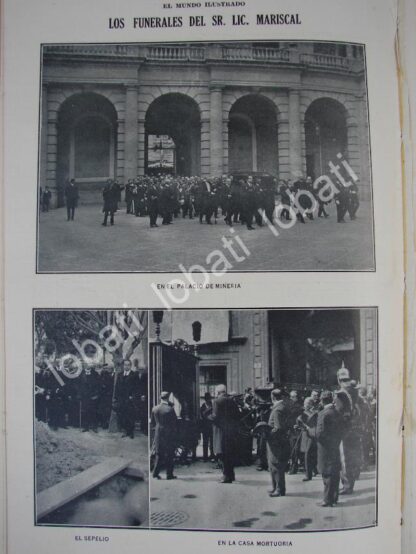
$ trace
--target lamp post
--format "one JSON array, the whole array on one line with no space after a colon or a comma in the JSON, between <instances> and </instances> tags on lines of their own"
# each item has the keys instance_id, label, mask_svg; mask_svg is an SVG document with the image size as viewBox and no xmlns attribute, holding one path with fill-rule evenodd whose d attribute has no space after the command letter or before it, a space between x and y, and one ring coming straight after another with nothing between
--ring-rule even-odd
<instances>
[{"instance_id":1,"label":"lamp post","mask_svg":"<svg viewBox=\"0 0 416 554\"><path fill-rule=\"evenodd\" d=\"M152 312L153 322L154 322L156 326L156 331L155 329L156 335L156 340L157 342L161 342L160 335L161 329L160 331L160 326L163 320L163 316L164 314L162 310L158 311L154 311Z\"/></svg>"},{"instance_id":2,"label":"lamp post","mask_svg":"<svg viewBox=\"0 0 416 554\"><path fill-rule=\"evenodd\" d=\"M201 339L202 324L198 321L194 321L192 324L192 334L194 342L195 342L194 347L194 354L197 355L197 346Z\"/></svg>"},{"instance_id":3,"label":"lamp post","mask_svg":"<svg viewBox=\"0 0 416 554\"><path fill-rule=\"evenodd\" d=\"M194 321L192 324L192 334L194 342L194 356L197 358L198 346L199 341L200 343L201 338L202 324L198 321ZM197 417L197 406L199 406L200 388L199 362L199 360L197 359L196 366L196 373L194 394L195 402L195 417Z\"/></svg>"}]
</instances>

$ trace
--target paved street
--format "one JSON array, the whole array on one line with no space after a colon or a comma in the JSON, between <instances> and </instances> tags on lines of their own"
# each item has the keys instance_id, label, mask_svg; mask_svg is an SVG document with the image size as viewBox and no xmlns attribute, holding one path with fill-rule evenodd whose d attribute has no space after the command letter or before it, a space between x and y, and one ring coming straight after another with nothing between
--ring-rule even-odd
<instances>
[{"instance_id":1,"label":"paved street","mask_svg":"<svg viewBox=\"0 0 416 554\"><path fill-rule=\"evenodd\" d=\"M326 219L307 220L306 224L297 223L288 229L277 228L278 237L266 226L252 231L237 223L231 231L220 216L217 225L200 225L198 220L175 219L172 225L150 229L148 216L139 218L125 214L124 202L116 215L114 226L102 227L101 205L80 205L76 212L75 221L67 223L65 207L39 214L39 231L38 270L42 272L167 272L180 271L179 263L188 269L194 264L199 264L209 271L218 259L218 253L210 258L210 254L215 250L220 251L232 266L228 271L365 270L374 269L372 238L371 209L369 202L361 202L357 220L338 225L334 205L329 206L330 217ZM223 236L234 240L233 247L241 261L236 261L231 252L225 248L222 241ZM249 254L236 243L235 237L240 238ZM217 270L223 270L224 264L220 263Z\"/></svg>"},{"instance_id":2,"label":"paved street","mask_svg":"<svg viewBox=\"0 0 416 554\"><path fill-rule=\"evenodd\" d=\"M236 482L230 485L219 483L220 473L211 464L199 461L189 466L180 466L175 469L178 480L150 480L151 518L151 526L164 526L194 529L239 529L293 531L309 531L321 529L341 529L375 525L375 471L363 472L357 484L353 495L340 497L339 505L332 508L317 507L317 503L322 499L323 484L320 475L307 483L302 482L303 474L287 475L287 493L286 497L270 498L267 493L270 488L269 473L256 471L255 466L236 468Z\"/></svg>"}]
</instances>

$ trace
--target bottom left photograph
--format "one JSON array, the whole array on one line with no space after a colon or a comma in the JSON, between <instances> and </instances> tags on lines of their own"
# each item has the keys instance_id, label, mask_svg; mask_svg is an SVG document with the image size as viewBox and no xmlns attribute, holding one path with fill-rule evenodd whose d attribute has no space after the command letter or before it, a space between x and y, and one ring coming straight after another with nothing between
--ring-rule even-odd
<instances>
[{"instance_id":1,"label":"bottom left photograph","mask_svg":"<svg viewBox=\"0 0 416 554\"><path fill-rule=\"evenodd\" d=\"M34 441L35 463L35 525L58 525L118 527L149 527L148 449L148 312L139 310L33 310L34 343Z\"/></svg>"}]
</instances>

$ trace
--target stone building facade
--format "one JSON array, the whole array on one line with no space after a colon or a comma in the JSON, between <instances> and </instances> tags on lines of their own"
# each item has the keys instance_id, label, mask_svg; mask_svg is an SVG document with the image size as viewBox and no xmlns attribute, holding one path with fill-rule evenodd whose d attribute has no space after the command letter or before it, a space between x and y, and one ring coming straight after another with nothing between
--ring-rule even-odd
<instances>
[{"instance_id":1,"label":"stone building facade","mask_svg":"<svg viewBox=\"0 0 416 554\"><path fill-rule=\"evenodd\" d=\"M187 324L182 317L182 329L191 328L193 321L202 322L201 339L196 348L200 398L207 391L213 393L217 384L226 383L229 391L243 393L246 388L268 388L276 384L308 390L314 387L337 388L337 370L343 365L350 370L351 378L368 387L376 387L378 367L377 310L373 308L355 309L287 310L238 310L222 311L216 327L223 327L223 340L212 343L206 325L205 311L186 311ZM172 344L175 335L172 331L175 327L175 312L165 312L160 337L163 343ZM155 335L154 325L149 317L151 342ZM194 343L190 340L191 353L195 354ZM224 317L224 313L228 313L228 321Z\"/></svg>"},{"instance_id":2,"label":"stone building facade","mask_svg":"<svg viewBox=\"0 0 416 554\"><path fill-rule=\"evenodd\" d=\"M337 153L346 159L359 178L363 198L370 198L370 160L364 47L356 45L308 42L300 43L259 43L108 44L44 45L42 55L42 81L40 135L40 186L49 185L56 199L67 179L75 178L83 190L97 190L107 178L116 178L121 182L151 172L148 148L150 135L171 137L175 145L175 161L171 171L180 175L217 176L238 171L257 171L288 179L308 174L314 178L329 173L328 162L338 163Z\"/></svg>"}]
</instances>

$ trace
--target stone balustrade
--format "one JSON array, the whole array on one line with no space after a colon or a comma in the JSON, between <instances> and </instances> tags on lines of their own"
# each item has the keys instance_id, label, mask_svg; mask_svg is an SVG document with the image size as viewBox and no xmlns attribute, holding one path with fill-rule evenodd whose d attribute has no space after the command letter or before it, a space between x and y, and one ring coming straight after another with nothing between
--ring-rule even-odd
<instances>
[{"instance_id":1,"label":"stone balustrade","mask_svg":"<svg viewBox=\"0 0 416 554\"><path fill-rule=\"evenodd\" d=\"M352 65L350 58L331 55L323 54L318 54L315 53L311 54L300 54L300 63L311 66L319 66L327 68L350 70Z\"/></svg>"},{"instance_id":2,"label":"stone balustrade","mask_svg":"<svg viewBox=\"0 0 416 554\"><path fill-rule=\"evenodd\" d=\"M135 57L152 61L179 62L203 62L209 59L232 63L246 61L282 64L291 64L342 71L363 70L363 61L350 58L326 54L310 53L302 53L301 49L275 48L246 45L241 45L209 44L201 46L183 45L100 44L63 44L61 45L46 45L44 49L45 55L69 56L74 57L86 55L90 56L115 57Z\"/></svg>"},{"instance_id":3,"label":"stone balustrade","mask_svg":"<svg viewBox=\"0 0 416 554\"><path fill-rule=\"evenodd\" d=\"M147 48L147 53L146 58L150 60L186 61L203 61L205 58L205 47L179 46L174 46L151 46Z\"/></svg>"}]
</instances>

